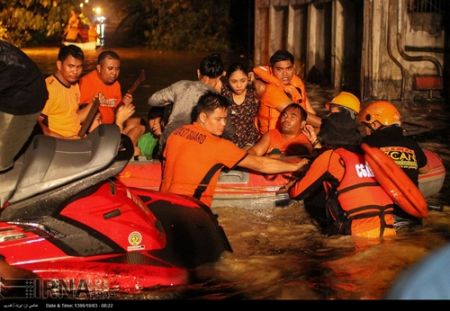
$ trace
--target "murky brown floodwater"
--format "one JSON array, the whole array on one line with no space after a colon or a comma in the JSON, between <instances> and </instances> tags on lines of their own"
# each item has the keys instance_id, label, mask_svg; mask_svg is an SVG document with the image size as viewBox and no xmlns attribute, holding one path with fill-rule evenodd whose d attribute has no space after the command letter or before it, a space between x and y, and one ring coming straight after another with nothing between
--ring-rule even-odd
<instances>
[{"instance_id":1,"label":"murky brown floodwater","mask_svg":"<svg viewBox=\"0 0 450 311\"><path fill-rule=\"evenodd\" d=\"M122 296L123 299L148 299L171 298L206 299L238 298L249 299L373 299L382 298L399 273L432 251L450 241L450 184L448 176L441 193L427 200L431 205L443 207L442 211L431 211L422 228L411 232L402 232L392 240L376 241L356 240L351 237L325 237L318 232L303 209L301 203L296 203L284 208L219 208L215 209L234 249L233 254L225 254L222 260L215 264L195 271L197 281L188 286L147 291L137 296ZM202 56L189 53L157 52L144 49L117 49L122 58L122 74L120 79L125 89L131 84L142 68L146 69L147 79L135 95L139 115L146 116L146 98L155 91L181 79L196 79L195 71ZM406 130L417 138L422 146L438 153L444 160L448 171L450 164L448 103L439 102L435 103L412 103L402 108ZM53 73L57 49L25 49L45 74ZM332 97L332 91L309 85L308 92L314 106L320 110L324 102ZM87 54L87 70L94 67L98 51Z\"/></svg>"}]
</instances>

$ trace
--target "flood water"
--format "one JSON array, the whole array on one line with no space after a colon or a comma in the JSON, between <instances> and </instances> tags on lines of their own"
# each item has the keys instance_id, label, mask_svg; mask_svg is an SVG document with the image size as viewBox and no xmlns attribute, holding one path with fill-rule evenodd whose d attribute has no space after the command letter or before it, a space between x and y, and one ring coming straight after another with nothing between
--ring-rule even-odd
<instances>
[{"instance_id":1,"label":"flood water","mask_svg":"<svg viewBox=\"0 0 450 311\"><path fill-rule=\"evenodd\" d=\"M235 252L225 254L219 262L194 271L196 282L187 286L149 290L133 296L123 295L122 299L222 299L226 298L249 299L381 299L400 272L450 240L450 203L449 178L447 177L441 192L427 200L433 209L421 228L408 232L400 232L396 238L382 241L358 240L348 236L328 237L321 235L307 215L299 201L286 207L214 208ZM153 92L181 79L195 79L197 66L202 56L186 52L161 52L142 49L117 49L122 59L122 71L120 80L124 90L131 85L141 69L145 69L148 78L134 94L138 115L145 116L147 112L146 100ZM435 151L442 157L448 170L450 166L450 137L448 103L440 102L415 102L402 106L401 110L407 132L418 140L422 147ZM25 49L45 74L51 74L55 67L57 48ZM324 102L332 98L332 91L308 84L307 91L313 104L320 112ZM93 69L99 51L87 53L87 70Z\"/></svg>"}]
</instances>

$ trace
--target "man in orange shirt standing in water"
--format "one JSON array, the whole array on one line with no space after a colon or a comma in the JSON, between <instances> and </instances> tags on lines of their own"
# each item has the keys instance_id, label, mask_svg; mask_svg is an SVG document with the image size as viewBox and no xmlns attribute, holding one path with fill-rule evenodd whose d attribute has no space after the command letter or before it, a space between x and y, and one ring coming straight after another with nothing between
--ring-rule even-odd
<instances>
[{"instance_id":1,"label":"man in orange shirt standing in water","mask_svg":"<svg viewBox=\"0 0 450 311\"><path fill-rule=\"evenodd\" d=\"M229 103L225 97L210 91L201 96L193 114L195 122L181 127L172 132L168 139L164 154L163 178L160 190L180 194L191 196L210 206L220 172L223 167L231 168L239 166L264 173L272 174L286 172L293 172L301 169L308 162L305 158L295 163L291 163L266 157L250 155L244 150L237 147L230 141L220 138L224 131L227 118Z\"/></svg>"}]
</instances>

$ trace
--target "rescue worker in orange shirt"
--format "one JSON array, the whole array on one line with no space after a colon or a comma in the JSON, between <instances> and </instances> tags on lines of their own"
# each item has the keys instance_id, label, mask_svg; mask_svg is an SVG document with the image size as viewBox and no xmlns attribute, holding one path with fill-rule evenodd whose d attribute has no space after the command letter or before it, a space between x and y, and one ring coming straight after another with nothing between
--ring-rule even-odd
<instances>
[{"instance_id":1,"label":"rescue worker in orange shirt","mask_svg":"<svg viewBox=\"0 0 450 311\"><path fill-rule=\"evenodd\" d=\"M319 224L323 232L329 234L349 234L360 237L369 238L395 236L393 225L393 201L375 180L372 172L365 162L359 145L361 137L355 122L349 122L349 111L341 111L333 114L323 120L319 134L319 139L326 150L316 158L303 178L295 183L289 192L292 198L303 199L325 189L326 195L322 205L318 204L309 207L305 201L305 208Z\"/></svg>"},{"instance_id":2,"label":"rescue worker in orange shirt","mask_svg":"<svg viewBox=\"0 0 450 311\"><path fill-rule=\"evenodd\" d=\"M288 156L293 155L306 155L312 152L313 147L309 139L303 132L306 122L307 113L301 106L296 103L290 103L282 112L280 118L280 129L272 129L267 132L263 136L253 147L248 150L249 155L250 154L261 156L263 155L276 156L284 155Z\"/></svg>"},{"instance_id":3,"label":"rescue worker in orange shirt","mask_svg":"<svg viewBox=\"0 0 450 311\"><path fill-rule=\"evenodd\" d=\"M226 98L216 93L209 91L201 96L193 112L194 123L177 128L169 137L163 155L163 177L160 190L195 197L210 207L220 172L223 167L231 168L239 166L268 174L299 171L308 161L304 159L291 163L266 157L250 155L244 150L237 147L232 142L219 137L224 133L230 103Z\"/></svg>"}]
</instances>

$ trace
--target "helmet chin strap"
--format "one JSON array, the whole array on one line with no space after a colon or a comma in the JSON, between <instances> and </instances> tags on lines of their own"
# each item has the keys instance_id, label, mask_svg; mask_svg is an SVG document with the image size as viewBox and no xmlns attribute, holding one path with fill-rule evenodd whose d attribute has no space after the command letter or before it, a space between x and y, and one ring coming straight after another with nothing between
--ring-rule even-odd
<instances>
[{"instance_id":1,"label":"helmet chin strap","mask_svg":"<svg viewBox=\"0 0 450 311\"><path fill-rule=\"evenodd\" d=\"M376 130L380 128L381 127L377 127L373 124L375 124L375 122L370 123L364 122L364 125L368 128L369 128L371 132L375 132Z\"/></svg>"},{"instance_id":2,"label":"helmet chin strap","mask_svg":"<svg viewBox=\"0 0 450 311\"><path fill-rule=\"evenodd\" d=\"M370 127L372 131L376 131L385 127L385 126L378 122L379 121L375 121L371 123L370 122Z\"/></svg>"}]
</instances>

